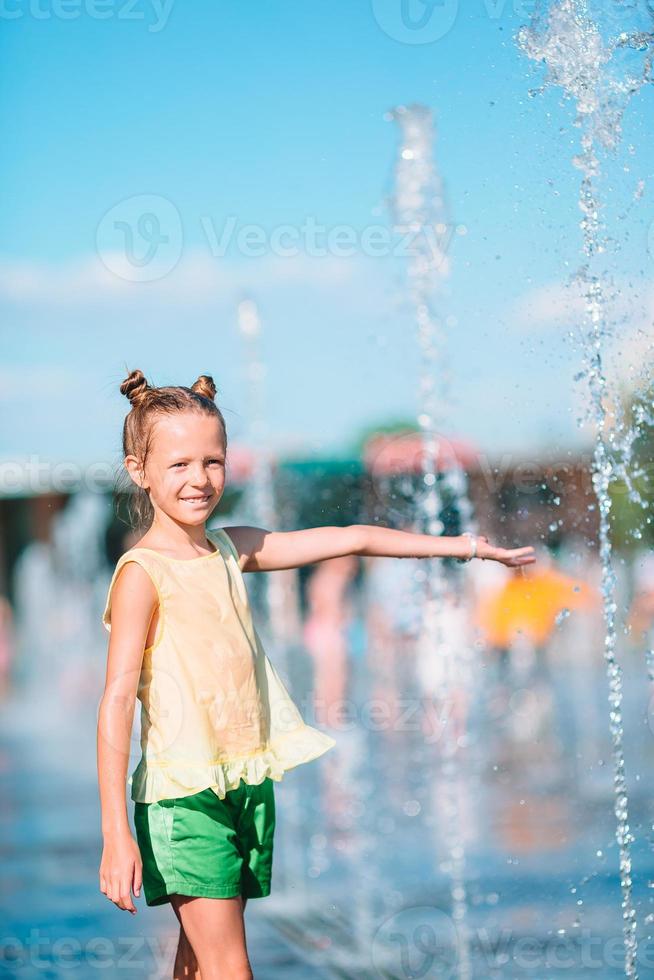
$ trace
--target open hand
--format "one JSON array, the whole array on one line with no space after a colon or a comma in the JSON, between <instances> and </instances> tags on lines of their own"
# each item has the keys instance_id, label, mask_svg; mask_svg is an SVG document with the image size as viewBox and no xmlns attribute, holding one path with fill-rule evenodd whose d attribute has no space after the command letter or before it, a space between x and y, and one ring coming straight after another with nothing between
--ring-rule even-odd
<instances>
[{"instance_id":1,"label":"open hand","mask_svg":"<svg viewBox=\"0 0 654 980\"><path fill-rule=\"evenodd\" d=\"M536 562L535 550L533 546L529 546L515 549L506 549L492 545L488 541L488 537L481 535L477 535L477 557L483 559L497 561L509 567L518 567Z\"/></svg>"}]
</instances>

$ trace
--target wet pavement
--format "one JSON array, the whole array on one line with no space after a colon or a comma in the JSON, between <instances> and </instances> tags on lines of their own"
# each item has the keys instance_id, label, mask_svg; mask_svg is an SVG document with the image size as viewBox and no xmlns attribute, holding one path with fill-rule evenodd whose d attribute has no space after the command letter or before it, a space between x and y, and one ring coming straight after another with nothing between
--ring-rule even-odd
<instances>
[{"instance_id":1,"label":"wet pavement","mask_svg":"<svg viewBox=\"0 0 654 980\"><path fill-rule=\"evenodd\" d=\"M373 725L362 685L350 691L350 720L326 727L337 740L337 747L315 762L290 771L276 787L277 827L271 897L248 902L245 927L256 980L284 978L455 977L464 927L452 917L445 783L426 701L405 676L400 711L392 725ZM624 976L617 846L615 840L606 681L601 668L559 666L549 675L506 689L488 677L482 699L470 706L472 736L448 785L458 811L458 829L464 852L471 977L483 979L520 977L612 980ZM148 908L141 897L136 916L117 910L98 889L97 878L101 850L100 817L95 776L95 716L70 704L44 724L46 711L22 702L4 706L0 728L0 976L21 978L120 977L130 980L171 977L177 939L177 922L170 907ZM654 755L650 685L636 661L626 674L624 711L635 900L639 921L639 973L654 976L653 881L651 772Z\"/></svg>"},{"instance_id":2,"label":"wet pavement","mask_svg":"<svg viewBox=\"0 0 654 980\"><path fill-rule=\"evenodd\" d=\"M89 757L88 745L84 747L50 733L47 757L60 754L62 770L41 764L41 748L30 739L3 732L0 783L0 907L1 937L0 976L13 978L120 977L124 980L171 977L179 927L170 907L148 908L142 897L134 900L138 910L135 916L118 909L100 891L97 882L102 843L99 828L99 808L96 785L86 777L81 778L64 763L77 760L85 770ZM317 966L308 966L303 951L293 948L257 908L253 899L245 910L248 945L255 975L263 980L284 977L327 976ZM60 740L59 753L53 750Z\"/></svg>"}]
</instances>

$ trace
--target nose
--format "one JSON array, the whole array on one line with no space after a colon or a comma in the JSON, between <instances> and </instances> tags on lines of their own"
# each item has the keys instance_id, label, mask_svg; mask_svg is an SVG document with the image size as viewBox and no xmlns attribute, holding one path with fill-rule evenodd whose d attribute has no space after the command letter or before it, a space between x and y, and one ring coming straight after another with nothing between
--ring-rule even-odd
<instances>
[{"instance_id":1,"label":"nose","mask_svg":"<svg viewBox=\"0 0 654 980\"><path fill-rule=\"evenodd\" d=\"M191 486L199 492L205 491L209 483L210 482L205 471L204 464L200 463L190 469L189 476L189 482Z\"/></svg>"}]
</instances>

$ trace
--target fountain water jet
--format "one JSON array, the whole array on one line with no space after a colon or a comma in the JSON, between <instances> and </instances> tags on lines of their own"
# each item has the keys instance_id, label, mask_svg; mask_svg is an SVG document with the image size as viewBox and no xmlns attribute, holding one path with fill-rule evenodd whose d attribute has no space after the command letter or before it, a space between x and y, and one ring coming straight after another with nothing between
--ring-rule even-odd
<instances>
[{"instance_id":1,"label":"fountain water jet","mask_svg":"<svg viewBox=\"0 0 654 980\"><path fill-rule=\"evenodd\" d=\"M579 197L584 260L573 281L581 290L585 303L584 319L579 329L590 401L588 418L596 425L592 480L599 507L599 542L602 571L603 612L606 629L604 652L609 687L610 727L613 753L616 835L619 848L626 977L637 978L637 918L632 895L631 848L634 838L629 826L622 721L622 669L616 658L616 576L613 566L610 533L611 483L622 478L634 503L646 506L632 480L632 450L639 426L628 426L620 397L611 391L605 372L606 344L613 334L607 285L610 280L598 262L610 244L600 215L602 203L599 187L602 151L615 152L621 140L623 115L631 96L652 79L652 60L654 56L654 34L635 25L630 31L624 30L624 22L635 10L605 4L592 11L589 0L557 0L551 4L545 17L539 12L529 28L522 28L517 35L518 46L528 57L547 66L546 84L562 87L565 97L574 101L577 112L576 124L581 130L581 151L572 161L582 174ZM631 52L645 53L644 63L637 74L631 74L626 56ZM618 14L620 30L604 42L604 22L608 19L609 33L614 28L610 21ZM643 194L639 183L634 199Z\"/></svg>"},{"instance_id":2,"label":"fountain water jet","mask_svg":"<svg viewBox=\"0 0 654 980\"><path fill-rule=\"evenodd\" d=\"M422 105L398 106L386 116L397 123L402 133L395 173L395 193L391 202L397 230L411 238L407 272L409 301L415 319L422 358L418 420L422 435L422 488L416 501L415 514L420 531L437 536L445 530L441 517L444 503L443 490L456 505L462 525L473 530L474 520L463 469L453 452L448 460L442 457L443 438L439 431L446 419L444 336L441 318L435 309L434 298L441 290L450 267L446 250L453 228L447 217L443 188L433 160L434 131L431 110ZM419 644L422 655L444 663L439 685L440 702L450 710L454 702L452 683L461 685L473 652L467 643L448 642L449 626L462 611L461 578L454 569L448 576L440 559L426 559L425 594ZM457 976L463 980L472 976L466 883L466 859L458 797L460 789L460 751L453 716L445 719L441 749L444 832L450 888L451 913L457 932Z\"/></svg>"}]
</instances>

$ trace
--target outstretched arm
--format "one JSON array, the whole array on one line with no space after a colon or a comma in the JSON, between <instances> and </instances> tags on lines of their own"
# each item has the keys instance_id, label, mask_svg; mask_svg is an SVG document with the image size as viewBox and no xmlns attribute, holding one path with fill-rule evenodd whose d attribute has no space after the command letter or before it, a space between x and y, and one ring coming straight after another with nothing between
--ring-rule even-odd
<instances>
[{"instance_id":1,"label":"outstretched arm","mask_svg":"<svg viewBox=\"0 0 654 980\"><path fill-rule=\"evenodd\" d=\"M256 527L241 526L224 528L232 540L239 555L239 563L242 571L268 571L292 568L350 554L404 558L450 557L466 559L472 556L473 546L469 535L451 537L420 534L371 525L351 525L346 527L332 526L320 527L288 532L275 532ZM517 549L504 549L491 545L486 537L479 535L476 540L476 557L499 561L511 567L535 562L534 548L530 546Z\"/></svg>"}]
</instances>

